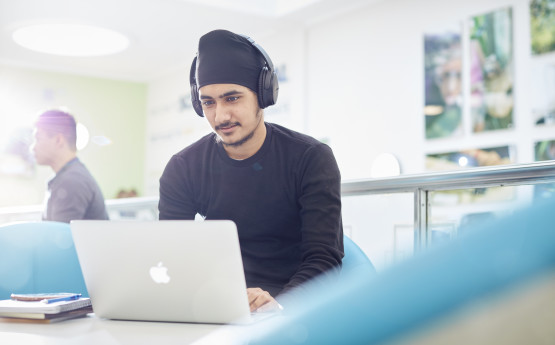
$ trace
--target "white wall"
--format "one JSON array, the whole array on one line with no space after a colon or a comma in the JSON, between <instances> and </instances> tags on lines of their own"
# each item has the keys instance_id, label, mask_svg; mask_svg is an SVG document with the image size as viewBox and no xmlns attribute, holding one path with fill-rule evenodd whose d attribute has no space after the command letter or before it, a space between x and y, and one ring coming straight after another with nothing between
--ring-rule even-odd
<instances>
[{"instance_id":1,"label":"white wall","mask_svg":"<svg viewBox=\"0 0 555 345\"><path fill-rule=\"evenodd\" d=\"M513 144L516 148L516 162L529 162L533 160L533 141L554 134L554 128L533 128L530 110L531 83L528 77L530 66L530 49L528 7L528 0L475 0L453 1L427 0L391 0L345 15L330 22L324 22L309 28L307 38L308 47L307 70L309 132L317 136L329 136L345 179L369 177L371 161L381 152L392 152L400 159L403 173L416 173L424 171L425 154L471 148ZM482 14L511 5L513 9L515 73L515 103L514 120L516 129L472 134L467 120L463 137L455 140L424 140L424 89L423 38L425 32L438 27L460 23L466 28L471 16Z\"/></svg>"},{"instance_id":2,"label":"white wall","mask_svg":"<svg viewBox=\"0 0 555 345\"><path fill-rule=\"evenodd\" d=\"M148 85L147 106L147 116L145 174L145 195L158 195L159 189L159 179L167 163L171 156L200 138L211 130L205 119L196 115L190 103L190 94L188 78L189 74L189 67L184 67L168 75L153 81Z\"/></svg>"},{"instance_id":3,"label":"white wall","mask_svg":"<svg viewBox=\"0 0 555 345\"><path fill-rule=\"evenodd\" d=\"M335 153L344 179L368 178L373 159L382 152L391 152L399 158L403 173L419 173L425 171L425 155L472 148L511 145L516 149L515 162L520 163L533 161L533 145L536 140L553 139L554 127L534 128L531 101L534 83L530 77L531 67L528 0L462 0L452 1L430 0L388 0L371 5L316 23L282 29L255 39L268 51L278 70L284 66L287 81L282 81L277 105L266 110L266 120L282 124L311 135L330 144ZM468 22L471 17L506 7L512 7L515 69L514 95L515 99L514 119L515 129L473 134L468 115L464 120L464 129L462 137L446 139L424 140L424 77L423 42L425 33L444 26L461 26L463 31L463 44L468 44ZM177 102L178 96L188 97L188 66L166 79L157 80L150 85L149 111ZM206 134L207 126L188 125L185 136L191 137L191 131L198 129ZM184 119L180 115L173 119L168 118L174 132Z\"/></svg>"},{"instance_id":4,"label":"white wall","mask_svg":"<svg viewBox=\"0 0 555 345\"><path fill-rule=\"evenodd\" d=\"M276 105L265 109L265 120L269 122L277 123L297 131L304 132L308 132L308 118L306 115L307 95L305 78L306 80L306 50L307 44L305 34L303 28L290 28L286 30L280 30L277 34L256 38L270 56L280 78L280 87L278 99Z\"/></svg>"}]
</instances>

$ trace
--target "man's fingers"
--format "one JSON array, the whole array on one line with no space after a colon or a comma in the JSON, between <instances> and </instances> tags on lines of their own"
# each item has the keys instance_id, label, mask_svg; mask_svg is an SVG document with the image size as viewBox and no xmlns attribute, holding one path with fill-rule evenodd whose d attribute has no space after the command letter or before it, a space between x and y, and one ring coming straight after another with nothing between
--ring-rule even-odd
<instances>
[{"instance_id":1,"label":"man's fingers","mask_svg":"<svg viewBox=\"0 0 555 345\"><path fill-rule=\"evenodd\" d=\"M268 292L263 290L259 288L248 288L247 291L250 309L251 312L256 310L262 306L275 300L272 297Z\"/></svg>"}]
</instances>

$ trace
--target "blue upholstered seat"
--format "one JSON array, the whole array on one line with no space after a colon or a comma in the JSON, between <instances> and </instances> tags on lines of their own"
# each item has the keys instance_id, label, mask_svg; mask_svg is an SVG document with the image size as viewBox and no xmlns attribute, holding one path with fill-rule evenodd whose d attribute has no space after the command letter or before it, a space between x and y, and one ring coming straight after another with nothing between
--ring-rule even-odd
<instances>
[{"instance_id":1,"label":"blue upholstered seat","mask_svg":"<svg viewBox=\"0 0 555 345\"><path fill-rule=\"evenodd\" d=\"M19 223L12 223L0 226L0 299L8 299L11 293L36 293L69 292L81 293L84 297L88 295L74 246L69 224L57 222L23 222Z\"/></svg>"},{"instance_id":2,"label":"blue upholstered seat","mask_svg":"<svg viewBox=\"0 0 555 345\"><path fill-rule=\"evenodd\" d=\"M481 223L456 239L433 248L386 270L374 275L347 274L334 283L313 285L308 298L298 299L280 315L244 328L226 328L200 340L194 344L211 344L221 339L227 344L271 345L294 344L377 344L392 341L425 327L438 320L443 320L464 307L485 301L549 275L555 271L555 198L546 202L495 221Z\"/></svg>"},{"instance_id":3,"label":"blue upholstered seat","mask_svg":"<svg viewBox=\"0 0 555 345\"><path fill-rule=\"evenodd\" d=\"M354 241L347 236L344 236L344 251L345 255L342 262L342 276L350 274L370 274L375 273L374 266L366 255Z\"/></svg>"}]
</instances>

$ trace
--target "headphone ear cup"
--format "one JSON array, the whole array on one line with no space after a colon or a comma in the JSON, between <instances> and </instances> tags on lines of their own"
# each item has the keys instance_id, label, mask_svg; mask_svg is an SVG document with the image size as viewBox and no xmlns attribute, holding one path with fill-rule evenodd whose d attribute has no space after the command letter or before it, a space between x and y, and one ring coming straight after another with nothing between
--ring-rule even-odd
<instances>
[{"instance_id":1,"label":"headphone ear cup","mask_svg":"<svg viewBox=\"0 0 555 345\"><path fill-rule=\"evenodd\" d=\"M265 88L267 71L267 67L263 67L259 75L258 86L258 95L257 93L258 98L259 106L263 109L267 107L266 102L266 98L267 100L265 93L266 92Z\"/></svg>"},{"instance_id":2,"label":"headphone ear cup","mask_svg":"<svg viewBox=\"0 0 555 345\"><path fill-rule=\"evenodd\" d=\"M199 95L196 83L191 85L191 99L193 108L197 114L201 117L205 117L204 116L201 103L199 97Z\"/></svg>"},{"instance_id":3,"label":"headphone ear cup","mask_svg":"<svg viewBox=\"0 0 555 345\"><path fill-rule=\"evenodd\" d=\"M197 58L196 56L193 60L190 71L190 77L191 97L191 101L193 108L197 114L201 117L205 117L202 110L202 106L199 95L198 88L196 80L196 64Z\"/></svg>"},{"instance_id":4,"label":"headphone ear cup","mask_svg":"<svg viewBox=\"0 0 555 345\"><path fill-rule=\"evenodd\" d=\"M271 71L271 79L269 83L269 91L270 95L269 99L272 103L267 105L274 105L277 101L278 96L279 92L279 86L278 79L277 75L275 71Z\"/></svg>"},{"instance_id":5,"label":"headphone ear cup","mask_svg":"<svg viewBox=\"0 0 555 345\"><path fill-rule=\"evenodd\" d=\"M258 87L258 99L260 107L263 109L276 103L279 87L278 88L277 76L275 72L269 70L267 66L262 68L259 76Z\"/></svg>"}]
</instances>

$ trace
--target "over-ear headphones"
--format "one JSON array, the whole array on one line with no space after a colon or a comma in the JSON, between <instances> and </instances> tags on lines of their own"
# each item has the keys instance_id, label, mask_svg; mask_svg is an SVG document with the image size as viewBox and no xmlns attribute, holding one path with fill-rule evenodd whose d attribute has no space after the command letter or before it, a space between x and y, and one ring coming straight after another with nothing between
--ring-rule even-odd
<instances>
[{"instance_id":1,"label":"over-ear headphones","mask_svg":"<svg viewBox=\"0 0 555 345\"><path fill-rule=\"evenodd\" d=\"M278 80L273 64L268 55L262 47L249 37L244 35L241 35L249 41L254 48L260 53L264 60L264 65L261 70L259 75L257 95L259 106L263 109L276 103L279 89ZM191 100L194 110L199 116L204 117L202 109L196 77L196 68L197 56L194 57L190 71Z\"/></svg>"}]
</instances>

